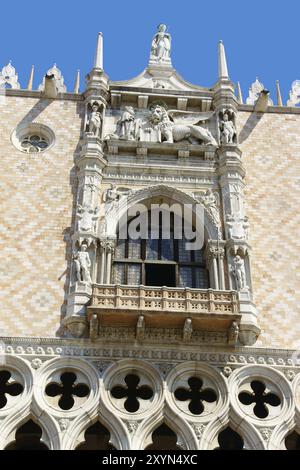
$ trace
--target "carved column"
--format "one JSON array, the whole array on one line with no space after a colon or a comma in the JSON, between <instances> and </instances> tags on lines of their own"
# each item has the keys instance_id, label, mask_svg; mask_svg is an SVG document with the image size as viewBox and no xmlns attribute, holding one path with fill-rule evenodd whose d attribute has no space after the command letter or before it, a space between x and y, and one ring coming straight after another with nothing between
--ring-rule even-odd
<instances>
[{"instance_id":1,"label":"carved column","mask_svg":"<svg viewBox=\"0 0 300 470\"><path fill-rule=\"evenodd\" d=\"M250 247L247 242L248 232L248 220L244 212L244 197L243 193L244 187L245 170L242 160L242 153L238 146L238 140L236 136L230 134L230 129L235 129L235 117L237 113L238 104L234 94L234 85L227 79L220 79L215 87L214 103L218 118L220 148L218 150L218 174L221 191L223 220L224 220L226 257L228 274L229 288L238 291L240 306L240 310L242 314L239 337L242 344L249 345L254 344L260 331L257 325L257 314L252 295L251 273L249 259ZM228 121L224 117L225 113L232 118L232 125L228 127L229 131L222 136L222 132ZM220 284L224 281L220 277Z\"/></svg>"},{"instance_id":2,"label":"carved column","mask_svg":"<svg viewBox=\"0 0 300 470\"><path fill-rule=\"evenodd\" d=\"M92 284L98 279L97 264L99 244L98 233L98 222L100 214L100 193L103 169L106 165L106 160L103 149L102 135L103 123L108 95L108 78L100 67L95 66L87 77L87 88L85 92L85 113L83 125L84 132L82 137L80 155L76 162L78 174L78 189L76 203L76 213L73 237L73 256L70 279L70 290L68 298L67 315L64 324L72 336L83 336L86 331L86 306L92 294ZM80 254L83 243L88 246L86 250L90 261L90 282L79 282L78 275L78 257L87 256Z\"/></svg>"},{"instance_id":3,"label":"carved column","mask_svg":"<svg viewBox=\"0 0 300 470\"><path fill-rule=\"evenodd\" d=\"M105 282L106 284L110 284L111 283L112 263L112 259L114 252L115 246L115 242L112 240L108 240L106 243L106 267Z\"/></svg>"},{"instance_id":4,"label":"carved column","mask_svg":"<svg viewBox=\"0 0 300 470\"><path fill-rule=\"evenodd\" d=\"M225 251L224 248L225 242L220 240L209 240L206 247L206 251L205 255L207 262L207 267L209 271L210 281L210 288L218 290L225 290L224 260Z\"/></svg>"}]
</instances>

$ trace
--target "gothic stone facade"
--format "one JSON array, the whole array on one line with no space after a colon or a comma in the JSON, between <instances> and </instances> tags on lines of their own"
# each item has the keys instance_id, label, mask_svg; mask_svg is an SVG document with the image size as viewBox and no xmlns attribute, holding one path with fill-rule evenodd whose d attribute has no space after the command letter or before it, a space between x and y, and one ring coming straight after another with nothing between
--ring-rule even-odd
<instances>
[{"instance_id":1,"label":"gothic stone facade","mask_svg":"<svg viewBox=\"0 0 300 470\"><path fill-rule=\"evenodd\" d=\"M49 70L38 90L32 90L32 74L26 90L20 89L17 74L11 64L3 68L0 78L1 140L1 296L3 308L0 317L0 449L18 447L18 432L30 420L41 429L36 443L52 449L74 449L88 441L87 430L97 422L106 428L108 444L118 449L142 449L155 444L155 432L164 424L170 432L166 445L186 449L211 449L230 446L233 433L236 445L248 449L283 449L296 445L300 428L299 291L299 210L300 112L296 106L299 83L294 81L288 105L283 107L278 84L278 106L274 106L262 84L254 82L245 105L228 75L224 46L219 44L219 77L215 85L208 89L185 82L172 67L170 35L162 24L153 38L148 67L137 78L124 82L111 82L103 70L101 33L98 38L95 64L86 79L85 92L79 93L78 76L74 93L68 93L58 67ZM188 267L167 260L147 265L147 260L133 265L116 238L119 217L137 204L148 206L154 202L202 207L204 242L201 261ZM165 265L177 268L176 282L149 282ZM193 284L189 283L188 268L194 272ZM222 432L229 433L222 442Z\"/></svg>"}]
</instances>

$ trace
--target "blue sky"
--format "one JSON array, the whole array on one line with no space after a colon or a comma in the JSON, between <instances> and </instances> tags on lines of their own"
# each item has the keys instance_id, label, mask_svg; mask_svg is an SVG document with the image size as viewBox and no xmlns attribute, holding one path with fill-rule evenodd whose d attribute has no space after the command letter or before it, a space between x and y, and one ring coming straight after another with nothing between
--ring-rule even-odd
<instances>
[{"instance_id":1,"label":"blue sky","mask_svg":"<svg viewBox=\"0 0 300 470\"><path fill-rule=\"evenodd\" d=\"M293 80L300 79L300 49L299 32L300 2L296 0L277 2L266 1L218 0L211 1L193 0L151 0L147 2L134 0L91 0L85 1L67 0L34 0L3 2L1 10L0 45L0 66L5 65L10 59L17 70L22 87L26 87L31 65L36 67L34 89L40 83L45 72L55 61L63 73L68 90L73 91L76 69L81 69L82 79L92 66L98 30L104 33L104 66L106 72L113 81L131 78L141 72L147 64L151 40L159 23L166 23L172 36L172 64L185 79L202 86L212 86L217 79L217 44L219 39L223 39L226 49L228 65L231 78L234 82L240 81L245 100L250 85L257 76L271 92L271 97L275 100L275 80L280 80L284 103Z\"/></svg>"}]
</instances>

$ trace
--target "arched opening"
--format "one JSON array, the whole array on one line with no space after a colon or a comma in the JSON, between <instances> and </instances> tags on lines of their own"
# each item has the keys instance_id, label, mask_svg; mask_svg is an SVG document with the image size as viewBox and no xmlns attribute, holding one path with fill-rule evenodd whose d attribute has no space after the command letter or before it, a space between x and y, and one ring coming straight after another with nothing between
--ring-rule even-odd
<instances>
[{"instance_id":1,"label":"arched opening","mask_svg":"<svg viewBox=\"0 0 300 470\"><path fill-rule=\"evenodd\" d=\"M295 431L294 431L285 438L285 445L287 450L300 450L300 435Z\"/></svg>"},{"instance_id":2,"label":"arched opening","mask_svg":"<svg viewBox=\"0 0 300 470\"><path fill-rule=\"evenodd\" d=\"M29 420L16 431L15 437L15 441L7 446L5 450L49 450L47 446L43 443L41 441L42 434L42 430L40 426L35 423L31 420Z\"/></svg>"},{"instance_id":3,"label":"arched opening","mask_svg":"<svg viewBox=\"0 0 300 470\"><path fill-rule=\"evenodd\" d=\"M137 220L138 216L133 217L127 222L126 239L123 231L118 230L113 267L113 284L177 287L187 287L205 289L209 288L209 277L204 256L204 245L193 244L193 238L186 236L186 222L183 217L179 217L170 211L162 211L154 216L152 209L145 214L145 226L141 227ZM141 234L139 238L132 235L132 227L137 224L137 229ZM195 227L191 225L188 229L196 233ZM167 223L164 217L168 218Z\"/></svg>"},{"instance_id":4,"label":"arched opening","mask_svg":"<svg viewBox=\"0 0 300 470\"><path fill-rule=\"evenodd\" d=\"M177 435L164 423L158 427L152 434L152 444L145 449L149 450L178 450L181 448L177 444Z\"/></svg>"},{"instance_id":5,"label":"arched opening","mask_svg":"<svg viewBox=\"0 0 300 470\"><path fill-rule=\"evenodd\" d=\"M234 431L229 427L228 427L222 431L218 436L218 440L219 446L213 450L243 450L244 444L244 442L242 438L238 433Z\"/></svg>"},{"instance_id":6,"label":"arched opening","mask_svg":"<svg viewBox=\"0 0 300 470\"><path fill-rule=\"evenodd\" d=\"M109 443L110 438L110 434L108 430L98 421L86 430L84 436L86 441L82 443L75 449L78 450L112 450L116 449Z\"/></svg>"}]
</instances>

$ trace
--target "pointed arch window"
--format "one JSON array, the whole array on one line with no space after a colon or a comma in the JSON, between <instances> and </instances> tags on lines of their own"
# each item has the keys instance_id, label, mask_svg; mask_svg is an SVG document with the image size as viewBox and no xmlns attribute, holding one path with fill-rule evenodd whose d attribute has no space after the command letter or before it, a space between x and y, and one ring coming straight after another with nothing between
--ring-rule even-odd
<instances>
[{"instance_id":1,"label":"pointed arch window","mask_svg":"<svg viewBox=\"0 0 300 470\"><path fill-rule=\"evenodd\" d=\"M151 236L151 230L149 229L147 238L133 239L129 237L125 239L118 237L117 240L113 268L113 284L158 286L177 287L186 287L202 289L207 289L209 286L209 279L204 256L204 248L196 250L191 250L187 248L187 243L192 241L185 238L182 231L182 236L180 239L174 232L174 217L171 213L169 237L164 234L161 219L159 225L156 238ZM150 212L148 216L150 219ZM148 225L150 228L150 221Z\"/></svg>"}]
</instances>

